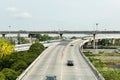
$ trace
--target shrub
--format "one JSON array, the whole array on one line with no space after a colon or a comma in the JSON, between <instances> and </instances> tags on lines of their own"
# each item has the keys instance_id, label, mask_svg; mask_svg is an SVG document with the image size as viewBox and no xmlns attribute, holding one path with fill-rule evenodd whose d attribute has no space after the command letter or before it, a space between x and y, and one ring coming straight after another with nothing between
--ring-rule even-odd
<instances>
[{"instance_id":1,"label":"shrub","mask_svg":"<svg viewBox=\"0 0 120 80\"><path fill-rule=\"evenodd\" d=\"M11 68L14 70L19 72L20 74L27 66L26 62L22 61L23 60L19 60L17 61L13 64L12 64Z\"/></svg>"},{"instance_id":2,"label":"shrub","mask_svg":"<svg viewBox=\"0 0 120 80\"><path fill-rule=\"evenodd\" d=\"M26 53L22 56L22 60L26 62L28 66L29 64L30 66L31 62L33 62L38 55L38 54L29 53Z\"/></svg>"},{"instance_id":3,"label":"shrub","mask_svg":"<svg viewBox=\"0 0 120 80\"><path fill-rule=\"evenodd\" d=\"M16 80L17 76L17 72L14 71L14 70L6 68L4 68L1 72L6 76L6 80Z\"/></svg>"},{"instance_id":4,"label":"shrub","mask_svg":"<svg viewBox=\"0 0 120 80\"><path fill-rule=\"evenodd\" d=\"M11 59L10 55L8 55L6 56L2 58L1 58L0 62L1 60L1 66L0 64L1 68L8 68L12 65L10 64L13 64L13 61L11 61L12 57Z\"/></svg>"},{"instance_id":5,"label":"shrub","mask_svg":"<svg viewBox=\"0 0 120 80\"><path fill-rule=\"evenodd\" d=\"M43 45L42 44L37 42L37 43L32 44L28 51L29 52L36 54L39 54L45 49Z\"/></svg>"},{"instance_id":6,"label":"shrub","mask_svg":"<svg viewBox=\"0 0 120 80\"><path fill-rule=\"evenodd\" d=\"M104 76L105 80L120 80L120 70L119 69L115 69L104 67L105 68L101 68L100 71L103 76Z\"/></svg>"},{"instance_id":7,"label":"shrub","mask_svg":"<svg viewBox=\"0 0 120 80\"><path fill-rule=\"evenodd\" d=\"M5 80L5 76L1 71L0 74L0 80Z\"/></svg>"}]
</instances>

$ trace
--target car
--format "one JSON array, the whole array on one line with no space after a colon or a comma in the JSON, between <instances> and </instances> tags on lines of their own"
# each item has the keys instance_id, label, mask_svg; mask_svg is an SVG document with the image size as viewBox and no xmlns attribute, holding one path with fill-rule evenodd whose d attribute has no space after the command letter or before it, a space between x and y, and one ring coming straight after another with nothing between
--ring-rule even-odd
<instances>
[{"instance_id":1,"label":"car","mask_svg":"<svg viewBox=\"0 0 120 80\"><path fill-rule=\"evenodd\" d=\"M47 75L46 78L46 80L57 80L55 75Z\"/></svg>"},{"instance_id":2,"label":"car","mask_svg":"<svg viewBox=\"0 0 120 80\"><path fill-rule=\"evenodd\" d=\"M73 60L68 60L67 63L68 66L74 66Z\"/></svg>"},{"instance_id":3,"label":"car","mask_svg":"<svg viewBox=\"0 0 120 80\"><path fill-rule=\"evenodd\" d=\"M73 46L73 44L70 44L70 46Z\"/></svg>"}]
</instances>

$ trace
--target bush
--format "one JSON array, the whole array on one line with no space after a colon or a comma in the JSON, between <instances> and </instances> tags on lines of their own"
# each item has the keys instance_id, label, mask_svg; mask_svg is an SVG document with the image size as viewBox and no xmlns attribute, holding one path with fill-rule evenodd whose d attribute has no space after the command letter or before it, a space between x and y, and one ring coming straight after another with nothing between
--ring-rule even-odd
<instances>
[{"instance_id":1,"label":"bush","mask_svg":"<svg viewBox=\"0 0 120 80\"><path fill-rule=\"evenodd\" d=\"M39 54L28 53L24 53L23 57L22 55L22 60L26 62L27 65L30 65L35 59L38 55Z\"/></svg>"},{"instance_id":2,"label":"bush","mask_svg":"<svg viewBox=\"0 0 120 80\"><path fill-rule=\"evenodd\" d=\"M107 68L105 63L104 63L99 59L95 58L95 56L91 56L91 53L87 52L89 53L85 53L89 59L97 69L102 75L105 79L106 80L120 80L120 75L119 77L120 73L120 69L117 69Z\"/></svg>"},{"instance_id":3,"label":"bush","mask_svg":"<svg viewBox=\"0 0 120 80\"><path fill-rule=\"evenodd\" d=\"M36 54L39 54L45 49L43 45L42 44L37 42L37 43L32 44L28 51L29 52Z\"/></svg>"},{"instance_id":4,"label":"bush","mask_svg":"<svg viewBox=\"0 0 120 80\"><path fill-rule=\"evenodd\" d=\"M83 53L87 56L95 56L95 54L91 53L93 52L88 51Z\"/></svg>"},{"instance_id":5,"label":"bush","mask_svg":"<svg viewBox=\"0 0 120 80\"><path fill-rule=\"evenodd\" d=\"M19 60L17 61L13 64L12 64L11 68L16 71L20 73L24 70L27 66L26 62L22 61L23 60Z\"/></svg>"},{"instance_id":6,"label":"bush","mask_svg":"<svg viewBox=\"0 0 120 80\"><path fill-rule=\"evenodd\" d=\"M33 44L30 48L28 52L13 52L12 54L8 55L5 56L1 58L0 56L0 72L1 70L0 76L0 80L15 80L19 74L21 74L27 67L28 66L35 60L40 53L44 50L44 46L43 45L39 43L34 43L36 44Z\"/></svg>"},{"instance_id":7,"label":"bush","mask_svg":"<svg viewBox=\"0 0 120 80\"><path fill-rule=\"evenodd\" d=\"M0 64L1 68L10 68L11 64L13 64L13 61L11 61L12 57L11 59L10 55L8 55L0 59L1 65Z\"/></svg>"},{"instance_id":8,"label":"bush","mask_svg":"<svg viewBox=\"0 0 120 80\"><path fill-rule=\"evenodd\" d=\"M105 68L101 68L100 71L103 76L104 76L105 80L120 80L120 70L119 69L115 69L104 67Z\"/></svg>"},{"instance_id":9,"label":"bush","mask_svg":"<svg viewBox=\"0 0 120 80\"><path fill-rule=\"evenodd\" d=\"M17 76L17 74L14 70L6 68L4 68L1 72L6 76L6 80L16 80Z\"/></svg>"},{"instance_id":10,"label":"bush","mask_svg":"<svg viewBox=\"0 0 120 80\"><path fill-rule=\"evenodd\" d=\"M0 80L5 80L5 76L1 71L0 74Z\"/></svg>"}]
</instances>

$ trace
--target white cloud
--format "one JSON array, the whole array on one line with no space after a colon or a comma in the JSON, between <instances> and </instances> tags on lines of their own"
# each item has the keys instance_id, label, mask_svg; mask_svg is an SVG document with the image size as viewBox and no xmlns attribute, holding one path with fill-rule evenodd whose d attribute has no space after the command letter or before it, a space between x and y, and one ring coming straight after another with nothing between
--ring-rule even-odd
<instances>
[{"instance_id":1,"label":"white cloud","mask_svg":"<svg viewBox=\"0 0 120 80\"><path fill-rule=\"evenodd\" d=\"M30 13L26 12L22 12L20 13L14 15L14 16L19 19L23 19L32 18L32 15Z\"/></svg>"},{"instance_id":2,"label":"white cloud","mask_svg":"<svg viewBox=\"0 0 120 80\"><path fill-rule=\"evenodd\" d=\"M25 19L32 18L32 16L29 12L25 12L21 11L15 7L9 7L5 9L8 10L6 11L12 12L12 16L18 19Z\"/></svg>"},{"instance_id":3,"label":"white cloud","mask_svg":"<svg viewBox=\"0 0 120 80\"><path fill-rule=\"evenodd\" d=\"M5 9L8 11L11 12L17 12L19 10L15 7L9 7Z\"/></svg>"}]
</instances>

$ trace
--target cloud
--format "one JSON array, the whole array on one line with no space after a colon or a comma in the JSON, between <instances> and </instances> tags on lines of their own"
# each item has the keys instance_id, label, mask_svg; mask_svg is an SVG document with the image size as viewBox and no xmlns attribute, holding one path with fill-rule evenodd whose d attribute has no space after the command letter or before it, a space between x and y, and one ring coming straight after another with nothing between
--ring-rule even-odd
<instances>
[{"instance_id":1,"label":"cloud","mask_svg":"<svg viewBox=\"0 0 120 80\"><path fill-rule=\"evenodd\" d=\"M26 12L22 12L20 13L14 15L14 16L19 19L25 19L32 18L32 15L30 13Z\"/></svg>"},{"instance_id":2,"label":"cloud","mask_svg":"<svg viewBox=\"0 0 120 80\"><path fill-rule=\"evenodd\" d=\"M28 12L21 11L15 7L9 7L5 9L8 11L13 13L11 14L14 18L21 19L25 19L32 18L32 15Z\"/></svg>"},{"instance_id":3,"label":"cloud","mask_svg":"<svg viewBox=\"0 0 120 80\"><path fill-rule=\"evenodd\" d=\"M15 7L9 7L5 9L8 11L11 12L17 12L19 10Z\"/></svg>"}]
</instances>

